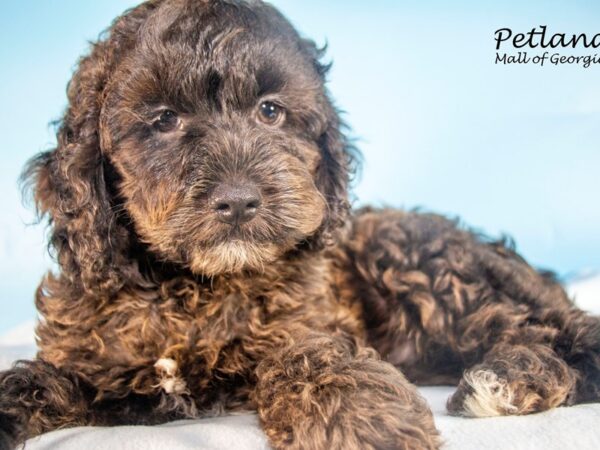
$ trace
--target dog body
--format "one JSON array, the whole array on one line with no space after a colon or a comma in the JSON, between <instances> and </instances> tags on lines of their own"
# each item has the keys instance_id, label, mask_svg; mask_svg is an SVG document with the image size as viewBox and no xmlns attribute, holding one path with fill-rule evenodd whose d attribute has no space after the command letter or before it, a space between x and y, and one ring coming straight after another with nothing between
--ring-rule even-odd
<instances>
[{"instance_id":1,"label":"dog body","mask_svg":"<svg viewBox=\"0 0 600 450\"><path fill-rule=\"evenodd\" d=\"M256 410L273 447L323 449L438 448L439 440L429 408L411 383L459 383L447 406L452 413L474 417L528 413L600 398L600 321L578 310L550 274L536 272L504 242L493 242L437 215L383 209L348 210L347 186L355 155L323 84L326 69L313 42L303 39L275 9L260 2L205 0L155 0L143 4L121 16L81 62L69 86L69 106L58 132L58 148L35 157L26 171L40 211L51 219L51 242L61 271L46 276L37 292L39 352L37 360L21 363L0 375L0 443L9 448L31 436L65 426L155 423L238 410Z\"/></svg>"}]
</instances>

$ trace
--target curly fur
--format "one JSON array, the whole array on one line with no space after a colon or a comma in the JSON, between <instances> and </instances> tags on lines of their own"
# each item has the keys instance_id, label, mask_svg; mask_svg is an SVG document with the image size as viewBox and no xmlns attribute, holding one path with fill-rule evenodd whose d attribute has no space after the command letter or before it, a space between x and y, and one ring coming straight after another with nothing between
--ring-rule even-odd
<instances>
[{"instance_id":1,"label":"curly fur","mask_svg":"<svg viewBox=\"0 0 600 450\"><path fill-rule=\"evenodd\" d=\"M260 1L190 0L152 0L124 13L81 61L68 87L69 104L57 135L58 147L33 159L23 175L32 187L40 213L48 217L59 272L45 276L37 292L39 353L35 361L22 362L0 375L0 448L10 448L35 435L66 426L155 423L238 410L256 410L274 449L434 449L441 445L431 413L411 383L459 383L447 406L452 413L475 416L532 413L557 406L600 400L600 320L577 309L550 274L536 272L504 242L493 242L440 216L401 211L365 209L349 213L348 184L357 156L323 84L327 67L318 61L322 54L312 42L302 38L276 10ZM234 180L256 183L263 201L253 221L236 227L218 221L209 200L217 184ZM256 105L267 97L285 107L285 122L278 127L257 122ZM162 107L179 112L178 127L167 134L156 131L153 118Z\"/></svg>"}]
</instances>

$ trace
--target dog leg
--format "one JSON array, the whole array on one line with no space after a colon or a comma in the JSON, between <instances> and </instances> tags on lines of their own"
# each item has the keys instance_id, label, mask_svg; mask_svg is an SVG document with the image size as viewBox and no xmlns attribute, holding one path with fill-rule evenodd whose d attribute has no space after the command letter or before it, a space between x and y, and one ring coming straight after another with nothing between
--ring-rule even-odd
<instances>
[{"instance_id":1,"label":"dog leg","mask_svg":"<svg viewBox=\"0 0 600 450\"><path fill-rule=\"evenodd\" d=\"M51 365L40 360L18 362L15 367L0 374L0 449L11 449L22 443L29 438L57 428L85 425L89 422L88 403L77 378L58 369Z\"/></svg>"},{"instance_id":2,"label":"dog leg","mask_svg":"<svg viewBox=\"0 0 600 450\"><path fill-rule=\"evenodd\" d=\"M163 393L153 396L131 394L123 398L110 398L95 402L96 390L73 373L56 367L41 360L19 361L12 369L0 373L0 450L11 449L33 437L56 429L79 426L94 425L108 426L130 424L155 424L188 417L174 408L168 398L169 394Z\"/></svg>"},{"instance_id":3,"label":"dog leg","mask_svg":"<svg viewBox=\"0 0 600 450\"><path fill-rule=\"evenodd\" d=\"M362 347L350 339L320 335L314 335L299 339L262 361L256 372L258 380L255 396L261 421L272 445L277 449L351 450L356 449L434 449L439 447L440 441L428 406L415 389L396 368L385 362L381 361L374 350Z\"/></svg>"},{"instance_id":4,"label":"dog leg","mask_svg":"<svg viewBox=\"0 0 600 450\"><path fill-rule=\"evenodd\" d=\"M461 336L466 335L484 320L489 326L497 325L495 332L487 334L488 338L494 336L493 347L484 354L483 366L513 365L506 380L509 384L520 378L531 378L526 374L539 372L530 384L530 391L541 393L541 398L529 397L530 406L523 405L517 409L517 414L544 410L560 404L574 404L600 400L600 317L590 315L578 309L569 299L561 285L550 274L538 273L508 250L497 246L479 246L477 250L481 264L485 269L489 281L502 297L514 299L511 307L506 304L498 306L495 313L487 314L484 306L461 321L472 325L462 328ZM471 368L465 376L473 378L473 372ZM509 321L502 319L507 314L513 318ZM545 379L546 389L539 383ZM487 308L490 312L494 309L493 305Z\"/></svg>"},{"instance_id":5,"label":"dog leg","mask_svg":"<svg viewBox=\"0 0 600 450\"><path fill-rule=\"evenodd\" d=\"M456 392L448 403L448 410L454 414L478 417L539 412L558 406L600 400L600 318L585 314L569 302L561 286L548 277L536 276L525 277L531 269L513 263L517 269L501 271L500 264L494 265L495 255L490 254L482 261L491 269L488 273L497 288L496 295L502 302L484 304L457 322L457 342L461 348L470 347L469 351L463 353L464 361L470 361ZM509 302L505 299L518 298L522 296L519 302Z\"/></svg>"},{"instance_id":6,"label":"dog leg","mask_svg":"<svg viewBox=\"0 0 600 450\"><path fill-rule=\"evenodd\" d=\"M442 217L386 210L366 211L356 219L345 250L350 283L361 295L370 342L387 360L403 368L403 372L412 380L431 384L456 382L466 369L458 391L448 404L453 413L468 415L525 414L558 405L600 400L600 318L591 316L576 308L562 287L550 273L536 271L505 242L493 242L462 229ZM536 373L548 386L530 380L529 373Z\"/></svg>"}]
</instances>

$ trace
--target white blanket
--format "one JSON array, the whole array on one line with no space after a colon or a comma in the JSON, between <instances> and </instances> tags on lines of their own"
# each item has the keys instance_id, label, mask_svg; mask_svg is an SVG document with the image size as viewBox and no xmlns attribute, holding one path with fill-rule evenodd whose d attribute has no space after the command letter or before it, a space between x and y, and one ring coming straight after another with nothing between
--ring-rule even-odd
<instances>
[{"instance_id":1,"label":"white blanket","mask_svg":"<svg viewBox=\"0 0 600 450\"><path fill-rule=\"evenodd\" d=\"M425 387L420 389L434 412L436 424L441 433L445 450L479 450L483 449L512 450L569 450L600 449L600 403L557 409L534 415L478 419L471 419L452 417L445 412L445 401L453 391L454 387ZM120 450L147 450L158 449L181 450L193 449L212 450L228 449L243 450L269 449L266 438L260 429L256 415L247 414L205 419L174 422L157 426L125 426L108 428L96 427L82 427L55 431L29 440L25 447L30 450L62 449L67 450L93 449ZM13 360L20 358L30 358L34 353L32 323L27 323L0 338L0 369L8 368ZM573 283L569 289L582 309L600 314L600 276Z\"/></svg>"},{"instance_id":2,"label":"white blanket","mask_svg":"<svg viewBox=\"0 0 600 450\"><path fill-rule=\"evenodd\" d=\"M445 450L569 450L600 449L600 404L580 405L569 408L559 408L543 413L533 415L478 419L467 419L448 416L445 410L445 400L453 391L453 387L430 387L420 389L429 402L435 415L435 421L445 443ZM91 449L106 450L147 450L158 449L181 450L201 449L220 450L226 449L239 450L260 450L269 448L266 438L260 429L256 415L244 415L175 422L156 426L123 426L110 428L98 427L82 427L56 431L28 441L26 447L30 450L64 449L69 450Z\"/></svg>"}]
</instances>

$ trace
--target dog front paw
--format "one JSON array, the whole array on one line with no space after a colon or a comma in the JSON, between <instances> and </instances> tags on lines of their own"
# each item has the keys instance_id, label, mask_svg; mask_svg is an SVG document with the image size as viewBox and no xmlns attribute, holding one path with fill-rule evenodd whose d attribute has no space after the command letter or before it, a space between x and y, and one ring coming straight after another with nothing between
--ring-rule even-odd
<instances>
[{"instance_id":1,"label":"dog front paw","mask_svg":"<svg viewBox=\"0 0 600 450\"><path fill-rule=\"evenodd\" d=\"M430 450L439 448L440 442L431 412L416 390L395 367L378 359L373 351L347 347L341 342L327 338L307 340L276 355L263 362L257 371L258 383L255 396L262 425L274 448L290 450L366 450L395 449Z\"/></svg>"},{"instance_id":2,"label":"dog front paw","mask_svg":"<svg viewBox=\"0 0 600 450\"><path fill-rule=\"evenodd\" d=\"M341 389L332 386L313 389L297 386L294 390L297 395L277 395L278 399L270 407L260 409L260 417L265 431L275 449L282 450L374 450L390 449L417 450L433 450L440 447L439 434L435 428L432 416L424 401L411 393L405 398L389 399L388 394L372 390L357 390L347 386Z\"/></svg>"},{"instance_id":3,"label":"dog front paw","mask_svg":"<svg viewBox=\"0 0 600 450\"><path fill-rule=\"evenodd\" d=\"M530 347L501 345L488 355L483 363L468 369L464 374L456 391L448 401L447 408L451 414L469 417L488 417L510 415L523 415L547 410L561 405L568 404L573 395L576 384L576 376L566 363L554 354L551 348L536 344Z\"/></svg>"}]
</instances>

